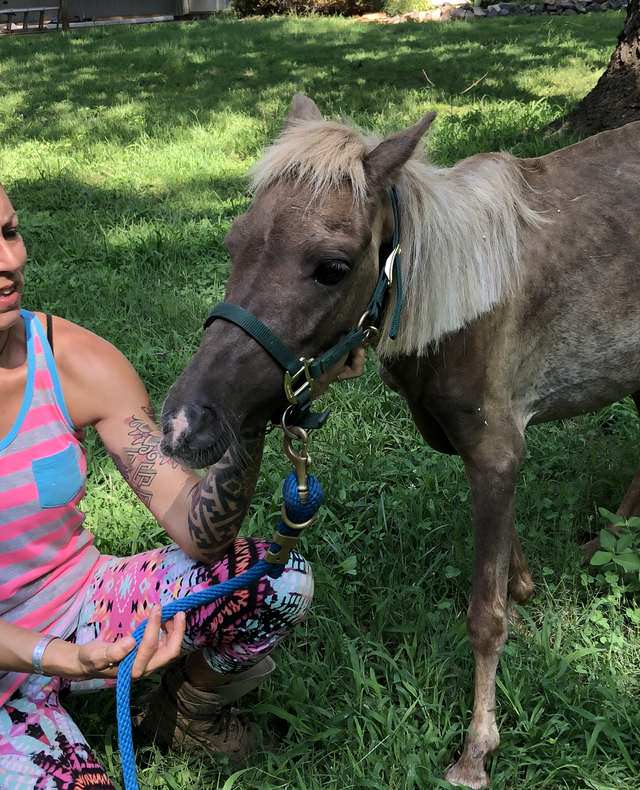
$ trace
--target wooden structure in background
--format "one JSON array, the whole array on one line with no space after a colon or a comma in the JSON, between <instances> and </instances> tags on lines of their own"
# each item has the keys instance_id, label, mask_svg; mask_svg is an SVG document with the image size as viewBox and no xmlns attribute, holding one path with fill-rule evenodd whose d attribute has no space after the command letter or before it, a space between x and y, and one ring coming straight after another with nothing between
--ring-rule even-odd
<instances>
[{"instance_id":1,"label":"wooden structure in background","mask_svg":"<svg viewBox=\"0 0 640 790\"><path fill-rule=\"evenodd\" d=\"M38 5L38 0L0 0L0 23L3 33L45 31L45 20L56 20L56 29L61 21L65 30L73 20L107 20L111 18L170 17L179 18L194 15L205 15L224 10L230 5L230 0L62 0L56 5ZM14 23L22 21L22 27L17 30L13 27ZM37 16L37 28L34 23Z\"/></svg>"}]
</instances>

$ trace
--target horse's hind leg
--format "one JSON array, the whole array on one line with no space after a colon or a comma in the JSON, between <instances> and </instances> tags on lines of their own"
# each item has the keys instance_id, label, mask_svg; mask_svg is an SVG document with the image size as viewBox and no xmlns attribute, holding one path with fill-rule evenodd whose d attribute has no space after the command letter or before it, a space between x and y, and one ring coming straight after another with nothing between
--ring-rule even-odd
<instances>
[{"instance_id":1,"label":"horse's hind leg","mask_svg":"<svg viewBox=\"0 0 640 790\"><path fill-rule=\"evenodd\" d=\"M635 515L640 515L640 469L635 475L625 495L621 504L615 514L624 518L628 518ZM598 536L581 545L584 561L588 563L592 556L600 547L600 540ZM614 525L610 524L605 528L617 536L620 534L620 528Z\"/></svg>"},{"instance_id":2,"label":"horse's hind leg","mask_svg":"<svg viewBox=\"0 0 640 790\"><path fill-rule=\"evenodd\" d=\"M617 514L625 518L628 518L634 515L640 515L640 469L635 475L629 487L626 492L622 502L617 510ZM637 410L640 414L640 392L636 392L632 396ZM620 532L613 525L611 530L615 533Z\"/></svg>"},{"instance_id":3,"label":"horse's hind leg","mask_svg":"<svg viewBox=\"0 0 640 790\"><path fill-rule=\"evenodd\" d=\"M635 515L640 515L640 469L635 475L630 484L619 507L615 513L624 518L628 518ZM597 537L582 545L582 550L585 561L588 562L593 554L600 548L599 538ZM636 392L632 396L637 409L640 414L640 392ZM621 534L619 528L613 525L610 525L606 528L615 535Z\"/></svg>"}]
</instances>

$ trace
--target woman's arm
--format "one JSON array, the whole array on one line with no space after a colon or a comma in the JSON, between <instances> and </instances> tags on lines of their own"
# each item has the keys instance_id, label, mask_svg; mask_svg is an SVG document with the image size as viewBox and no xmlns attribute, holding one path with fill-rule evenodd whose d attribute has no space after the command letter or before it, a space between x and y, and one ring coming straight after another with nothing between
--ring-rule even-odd
<instances>
[{"instance_id":1,"label":"woman's arm","mask_svg":"<svg viewBox=\"0 0 640 790\"><path fill-rule=\"evenodd\" d=\"M211 563L223 557L238 533L251 502L260 466L263 446L263 437L245 437L240 445L231 445L219 461L208 469L203 478L164 455L160 449L161 435L147 400L139 406L130 405L129 415L103 419L96 426L102 440L124 478L176 544L191 557L202 562ZM136 397L139 401L147 397L145 392L139 392Z\"/></svg>"},{"instance_id":2,"label":"woman's arm","mask_svg":"<svg viewBox=\"0 0 640 790\"><path fill-rule=\"evenodd\" d=\"M263 442L262 438L246 438L237 446L231 446L217 464L212 465L203 478L160 452L161 432L155 421L148 394L137 373L123 355L109 343L84 329L61 319L54 319L56 358L68 409L75 425L79 427L94 426L123 477L169 535L190 557L205 562L212 562L222 557L238 533L251 501L260 464Z\"/></svg>"},{"instance_id":3,"label":"woman's arm","mask_svg":"<svg viewBox=\"0 0 640 790\"><path fill-rule=\"evenodd\" d=\"M81 646L59 639L54 639L45 649L42 660L43 674L77 680L99 677L112 678L117 675L117 665L135 646L135 640L129 636L112 643L96 640ZM158 606L153 609L132 670L132 677L138 678L163 666L179 656L185 629L185 614L181 613L161 627L161 610ZM32 658L34 649L42 638L42 634L0 620L0 671L32 673L33 669Z\"/></svg>"}]
</instances>

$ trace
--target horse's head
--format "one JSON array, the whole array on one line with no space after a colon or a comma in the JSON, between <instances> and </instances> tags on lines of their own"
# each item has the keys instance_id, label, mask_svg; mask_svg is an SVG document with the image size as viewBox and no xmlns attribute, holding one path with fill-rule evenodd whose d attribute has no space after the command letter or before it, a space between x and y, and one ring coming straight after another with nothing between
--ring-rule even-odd
<instances>
[{"instance_id":1,"label":"horse's head","mask_svg":"<svg viewBox=\"0 0 640 790\"><path fill-rule=\"evenodd\" d=\"M378 277L380 253L393 234L393 218L387 189L413 152L435 115L430 112L417 125L381 141L367 138L350 126L324 121L314 101L300 94L295 96L282 133L253 170L254 199L248 211L235 220L225 240L233 261L224 301L241 306L261 320L299 357L316 357L357 324L370 299ZM274 414L281 414L287 404L283 392L283 371L253 338L228 321L214 320L204 333L198 351L169 392L163 411L164 450L193 465L204 466L217 461L233 437L245 432L259 433Z\"/></svg>"}]
</instances>

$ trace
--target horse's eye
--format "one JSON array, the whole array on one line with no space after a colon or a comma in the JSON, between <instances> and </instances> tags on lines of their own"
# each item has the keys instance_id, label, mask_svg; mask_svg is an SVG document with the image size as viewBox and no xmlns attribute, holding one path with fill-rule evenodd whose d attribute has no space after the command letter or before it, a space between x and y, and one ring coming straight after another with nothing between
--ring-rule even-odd
<instances>
[{"instance_id":1,"label":"horse's eye","mask_svg":"<svg viewBox=\"0 0 640 790\"><path fill-rule=\"evenodd\" d=\"M325 261L319 264L316 269L313 276L316 282L323 285L334 285L341 281L350 271L350 268L346 262L338 260Z\"/></svg>"}]
</instances>

